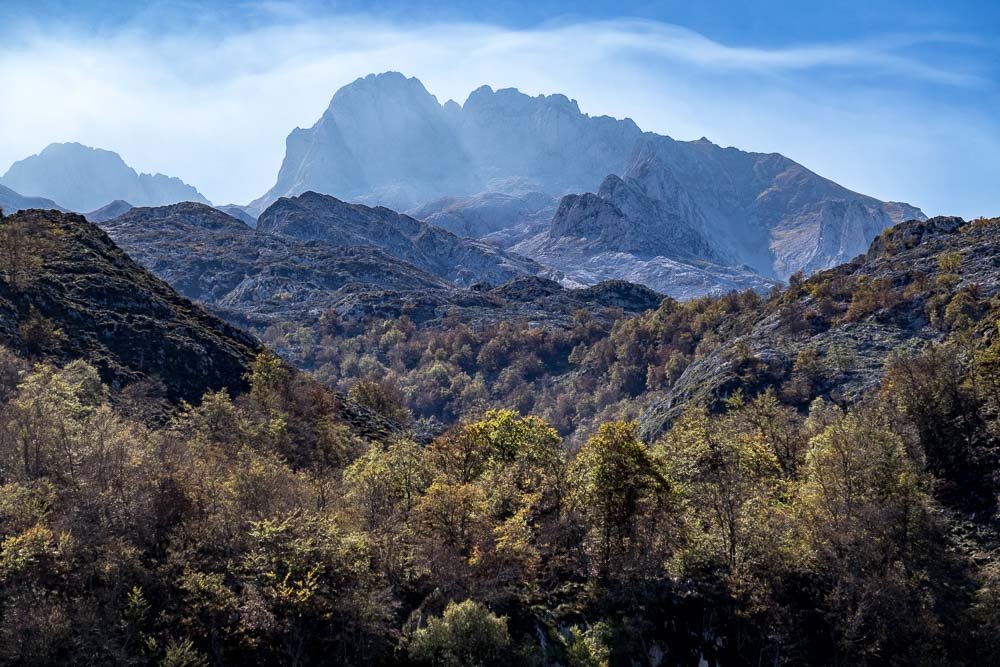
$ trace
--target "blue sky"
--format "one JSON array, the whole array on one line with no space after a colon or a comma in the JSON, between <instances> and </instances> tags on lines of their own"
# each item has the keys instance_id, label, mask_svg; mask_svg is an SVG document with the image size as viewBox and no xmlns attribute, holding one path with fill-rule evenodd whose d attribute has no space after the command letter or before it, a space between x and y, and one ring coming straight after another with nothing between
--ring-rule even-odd
<instances>
[{"instance_id":1,"label":"blue sky","mask_svg":"<svg viewBox=\"0 0 1000 667\"><path fill-rule=\"evenodd\" d=\"M1000 215L1000 12L1000 2L928 2L924 0L873 2L640 2L554 1L472 3L438 2L122 2L107 0L0 0L0 127L18 128L0 140L0 169L54 141L76 140L117 151L138 169L179 175L218 203L250 201L272 184L283 153L284 138L293 127L312 125L339 86L367 73L394 69L417 77L440 99L462 100L477 85L514 86L532 94L561 92L577 100L586 113L633 117L641 127L687 140L704 136L723 145L782 153L851 188L880 198L910 201L932 214Z\"/></svg>"}]
</instances>

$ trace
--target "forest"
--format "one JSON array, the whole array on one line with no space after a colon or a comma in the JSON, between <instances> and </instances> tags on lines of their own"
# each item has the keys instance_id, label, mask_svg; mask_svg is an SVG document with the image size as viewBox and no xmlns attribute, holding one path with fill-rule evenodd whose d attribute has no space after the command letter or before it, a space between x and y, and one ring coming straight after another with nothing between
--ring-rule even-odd
<instances>
[{"instance_id":1,"label":"forest","mask_svg":"<svg viewBox=\"0 0 1000 667\"><path fill-rule=\"evenodd\" d=\"M995 664L1000 658L1000 568L997 515L1000 426L1000 302L951 288L962 257L941 255L938 277L898 291L890 283L840 283L836 274L822 275L762 298L750 293L678 303L671 300L645 315L599 327L583 314L563 333L515 331L511 327L423 335L394 320L356 335L382 331L369 356L421 371L410 379L357 379L344 397L264 350L251 365L247 393L209 392L196 404L170 402L162 381L146 380L111 389L88 361L56 364L39 356L0 350L0 662L11 664L425 664L429 665L812 664ZM881 383L854 402L813 395L822 384L817 355L800 354L785 384L765 387L751 377L719 405L694 402L652 443L641 439L637 422L602 414L673 379L693 359L743 327L752 311L789 304L793 293L844 294L846 306L817 306L831 320L864 317L876 307L902 304L920 291L942 339L888 359ZM484 402L502 396L491 408L417 388L429 402L414 405L404 392L422 374L458 377L475 368ZM381 438L366 437L338 416L342 401L354 401L397 424L414 424ZM368 363L359 343L342 347L340 366ZM541 372L556 363L588 369L557 381ZM539 387L538 415L518 395ZM435 429L417 429L413 416L438 418Z\"/></svg>"}]
</instances>

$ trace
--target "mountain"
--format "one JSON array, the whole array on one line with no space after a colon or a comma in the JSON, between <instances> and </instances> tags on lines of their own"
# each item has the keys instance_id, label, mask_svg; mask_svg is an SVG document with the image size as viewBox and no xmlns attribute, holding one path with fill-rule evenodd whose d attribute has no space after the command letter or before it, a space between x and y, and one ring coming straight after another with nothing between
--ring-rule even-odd
<instances>
[{"instance_id":1,"label":"mountain","mask_svg":"<svg viewBox=\"0 0 1000 667\"><path fill-rule=\"evenodd\" d=\"M371 246L432 274L446 279L460 286L466 286L479 282L501 284L517 277L544 273L545 269L531 260L499 249L483 242L460 238L449 232L384 207L373 208L356 204L349 204L331 196L308 192L295 197L278 199L258 219L257 230L263 233L276 234L304 241L320 240L342 246Z\"/></svg>"},{"instance_id":2,"label":"mountain","mask_svg":"<svg viewBox=\"0 0 1000 667\"><path fill-rule=\"evenodd\" d=\"M84 217L91 222L98 223L104 222L113 219L122 215L134 208L131 203L121 200L116 200L106 205L88 213L84 213Z\"/></svg>"},{"instance_id":3,"label":"mountain","mask_svg":"<svg viewBox=\"0 0 1000 667\"><path fill-rule=\"evenodd\" d=\"M28 209L40 209L63 210L60 206L51 200L40 197L25 197L0 184L0 211L9 214Z\"/></svg>"},{"instance_id":4,"label":"mountain","mask_svg":"<svg viewBox=\"0 0 1000 667\"><path fill-rule=\"evenodd\" d=\"M464 104L438 102L418 80L392 72L364 77L337 91L325 113L312 128L292 131L275 187L248 207L258 212L278 199L311 190L366 204L386 204L459 234L483 238L506 247L530 241L523 249L561 269L586 264L572 280L592 280L610 276L652 280L658 290L676 274L701 274L700 268L673 267L680 253L718 264L729 277L715 281L703 276L676 292L694 294L727 289L731 281L747 286L785 278L800 270L809 273L835 265L863 252L882 229L908 219L923 219L922 211L907 204L880 201L848 190L781 155L747 152L718 146L707 140L681 141L641 130L632 120L584 115L575 102L560 94L531 97L513 89L494 90L486 86L473 91ZM622 243L606 228L599 239L564 234L565 219L554 220L552 229L543 224L552 208L542 200L590 192L604 198L608 176L620 178L620 190L611 202L626 215L630 246L644 249L640 254L618 247ZM676 247L670 242L678 234L702 247ZM561 258L552 249L564 241L574 250ZM652 248L666 246L669 252L650 254ZM758 276L744 282L746 267Z\"/></svg>"},{"instance_id":5,"label":"mountain","mask_svg":"<svg viewBox=\"0 0 1000 667\"><path fill-rule=\"evenodd\" d=\"M10 230L24 225L24 237L39 242L38 263L26 278L0 280L0 343L22 353L63 362L81 358L96 366L105 382L117 388L144 378L160 378L171 398L197 402L205 391L226 388L238 390L246 386L245 376L254 357L262 348L254 338L233 327L178 294L171 287L142 268L112 242L108 235L79 215L35 210L8 216L0 224Z\"/></svg>"},{"instance_id":6,"label":"mountain","mask_svg":"<svg viewBox=\"0 0 1000 667\"><path fill-rule=\"evenodd\" d=\"M161 205L184 201L208 202L196 189L176 178L158 174L140 174L126 164L118 154L105 150L92 148L76 143L53 143L39 153L14 163L0 181L4 185L21 193L49 198L69 209L80 212L92 211L117 200L127 201L137 206Z\"/></svg>"},{"instance_id":7,"label":"mountain","mask_svg":"<svg viewBox=\"0 0 1000 667\"><path fill-rule=\"evenodd\" d=\"M363 195L369 200L399 208L457 192L470 192L476 185L468 175L471 166L453 130L448 113L417 79L390 73L365 77L337 91L325 113L311 129L295 129L286 140L286 153L276 184L268 193L250 205L251 210L262 211L280 197L293 196L312 190L354 200Z\"/></svg>"},{"instance_id":8,"label":"mountain","mask_svg":"<svg viewBox=\"0 0 1000 667\"><path fill-rule=\"evenodd\" d=\"M662 203L664 209L685 220L708 240L721 257L749 266L763 276L784 279L799 270L809 273L843 263L862 253L883 229L910 219L925 219L920 210L907 204L884 202L850 191L779 154L748 153L732 148L722 148L706 140L683 142L655 135L642 139L622 176L647 198ZM662 226L672 219L651 213L651 226Z\"/></svg>"},{"instance_id":9,"label":"mountain","mask_svg":"<svg viewBox=\"0 0 1000 667\"><path fill-rule=\"evenodd\" d=\"M495 91L485 86L474 91L463 106L450 101L442 106L419 80L394 72L364 77L337 91L325 113L311 129L296 128L286 140L286 153L274 188L249 206L260 211L279 198L313 190L346 199L404 209L422 205L444 196L463 196L486 192L508 192L527 183L540 191L557 196L591 187L608 173L622 168L641 132L632 121L618 121L608 117L592 118L580 112L575 102L561 95L529 97L513 89Z\"/></svg>"},{"instance_id":10,"label":"mountain","mask_svg":"<svg viewBox=\"0 0 1000 667\"><path fill-rule=\"evenodd\" d=\"M202 302L231 321L247 326L264 328L273 321L303 321L317 318L345 295L360 290L415 290L425 292L453 290L451 284L371 247L347 247L320 241L303 241L255 230L238 220L208 205L187 202L162 207L136 208L115 219L101 224L113 240L144 266L187 297Z\"/></svg>"}]
</instances>

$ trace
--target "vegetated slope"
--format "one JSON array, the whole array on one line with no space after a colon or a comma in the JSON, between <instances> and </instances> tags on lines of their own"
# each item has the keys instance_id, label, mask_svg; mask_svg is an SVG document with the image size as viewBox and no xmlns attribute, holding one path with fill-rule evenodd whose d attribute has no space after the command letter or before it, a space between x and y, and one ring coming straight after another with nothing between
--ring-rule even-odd
<instances>
[{"instance_id":1,"label":"vegetated slope","mask_svg":"<svg viewBox=\"0 0 1000 667\"><path fill-rule=\"evenodd\" d=\"M300 329L275 327L264 336L270 345L283 350L296 346L298 363L315 370L322 379L347 390L357 379L386 378L399 387L414 415L448 422L475 414L489 406L507 406L540 415L577 443L604 421L622 417L641 419L644 435L652 439L690 405L704 403L717 410L740 388L749 396L773 386L781 400L801 410L816 396L849 402L878 384L888 358L946 336L970 298L979 309L995 290L999 244L986 226L937 217L929 222L906 222L880 235L865 258L804 280L795 276L790 288L762 295L752 291L688 300L665 299L658 307L636 315L586 309L558 324L539 318L508 317L469 327L460 311L454 319L421 318L396 308L362 323L330 321L305 337ZM954 252L962 257L957 268L941 269L942 256L955 263ZM893 238L921 239L904 247Z\"/></svg>"},{"instance_id":2,"label":"vegetated slope","mask_svg":"<svg viewBox=\"0 0 1000 667\"><path fill-rule=\"evenodd\" d=\"M58 361L82 359L94 364L105 381L117 388L144 378L162 379L171 398L198 401L205 391L226 388L238 391L246 386L245 375L254 356L263 349L256 340L195 305L129 258L106 234L81 216L53 211L30 210L4 217L0 224L6 249L17 243L14 263L5 257L5 280L0 283L0 342L12 349Z\"/></svg>"},{"instance_id":3,"label":"vegetated slope","mask_svg":"<svg viewBox=\"0 0 1000 667\"><path fill-rule=\"evenodd\" d=\"M71 210L83 213L95 210L117 200L123 200L138 206L161 205L182 201L208 202L196 189L177 178L158 174L138 173L124 162L118 154L110 151L88 147L77 143L53 143L37 154L14 163L0 179L1 183L19 192L48 198Z\"/></svg>"},{"instance_id":4,"label":"vegetated slope","mask_svg":"<svg viewBox=\"0 0 1000 667\"><path fill-rule=\"evenodd\" d=\"M737 342L744 394L730 392L724 406L687 401L688 408L655 443L641 442L636 424L610 420L570 448L545 421L501 409L470 417L423 443L400 431L359 439L336 418L333 397L271 356L259 355L250 365L249 392L234 400L221 391L161 422L94 380L95 372L84 363L34 366L0 346L0 532L0 662L12 664L530 664L995 664L1000 660L1000 522L997 518L1000 462L1000 301L996 295L998 220L939 219L899 226L879 237L866 259L763 297L753 291L679 303L671 298L635 317L577 312L563 338L531 321L495 327L485 338L446 314L422 340L404 318L383 322L359 348L333 344L362 371L380 362L423 365L428 395L476 394L489 381L508 399L532 388L517 385L518 376L549 371L538 362L565 354L563 403L601 402L608 391L643 392L676 385L675 377L783 312L777 334L809 338L862 321L874 327L925 320L943 341L891 360L881 383L859 399L810 400L835 391L812 371L817 359L799 351L788 380L759 393L762 363ZM106 236L77 216L33 212L0 222L0 249L11 249L11 231L31 231L28 257L0 253L3 295L75 294L69 284L94 264L100 280L144 294L169 290L114 250ZM563 298L567 290L535 277L485 291L524 302ZM365 382L351 393L381 414L401 412L390 383ZM572 294L597 300L643 301L642 287L612 283ZM106 303L132 303L117 289L84 315L101 323ZM29 342L59 339L35 317ZM460 382L454 369L482 368L482 377ZM84 289L81 304L101 296Z\"/></svg>"},{"instance_id":5,"label":"vegetated slope","mask_svg":"<svg viewBox=\"0 0 1000 667\"><path fill-rule=\"evenodd\" d=\"M1000 245L996 224L981 222L965 223L959 218L941 217L901 224L882 233L873 243L867 254L849 263L802 280L794 279L790 287L771 300L753 325L688 366L662 401L643 417L643 434L654 439L693 401L718 409L737 389L749 396L769 387L777 387L785 400L800 407L816 396L850 402L879 384L887 363L894 354L911 353L982 316L990 302L997 296L1000 266Z\"/></svg>"}]
</instances>

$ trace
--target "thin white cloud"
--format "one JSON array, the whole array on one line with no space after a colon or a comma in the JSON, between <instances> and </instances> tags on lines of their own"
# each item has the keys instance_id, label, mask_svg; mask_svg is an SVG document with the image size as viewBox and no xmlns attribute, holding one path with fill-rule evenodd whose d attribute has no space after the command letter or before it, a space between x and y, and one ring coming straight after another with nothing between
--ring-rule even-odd
<instances>
[{"instance_id":1,"label":"thin white cloud","mask_svg":"<svg viewBox=\"0 0 1000 667\"><path fill-rule=\"evenodd\" d=\"M910 88L935 86L960 92L987 85L976 73L929 63L911 54L930 44L963 43L960 35L901 35L873 41L767 49L726 46L677 25L632 21L575 23L520 30L470 23L403 25L361 16L312 16L286 3L261 3L257 9L278 19L252 28L174 30L141 23L95 37L71 28L21 31L17 39L0 45L0 127L6 128L0 141L0 169L54 141L72 140L116 150L135 168L180 176L217 202L248 202L272 185L284 150L284 138L294 126L309 126L318 118L336 89L361 75L393 69L418 77L442 101L451 97L460 102L478 85L515 86L531 94L561 92L580 101L583 111L633 117L642 127L681 138L708 136L719 143L757 150L779 151L848 186L884 198L909 199L932 210L974 211L951 207L947 192L936 193L916 166L917 159L940 159L960 147L998 147L995 122L971 109L946 105L945 98L924 100ZM955 187L980 198L974 205L993 204L973 173Z\"/></svg>"}]
</instances>

